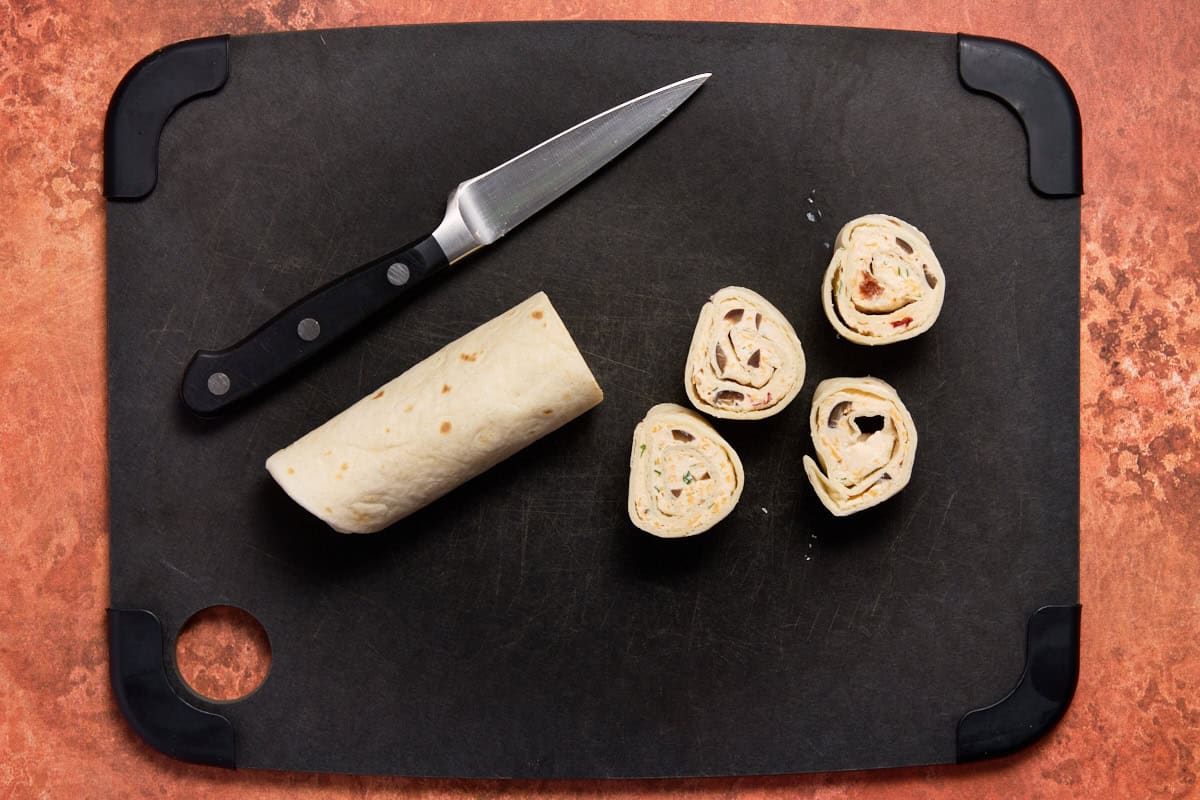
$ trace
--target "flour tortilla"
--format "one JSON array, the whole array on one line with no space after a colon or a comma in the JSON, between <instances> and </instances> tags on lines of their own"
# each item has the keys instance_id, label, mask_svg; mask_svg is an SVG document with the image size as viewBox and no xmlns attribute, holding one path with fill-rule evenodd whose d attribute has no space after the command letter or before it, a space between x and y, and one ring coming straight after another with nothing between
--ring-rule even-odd
<instances>
[{"instance_id":1,"label":"flour tortilla","mask_svg":"<svg viewBox=\"0 0 1200 800\"><path fill-rule=\"evenodd\" d=\"M640 529L662 538L677 538L695 535L713 527L733 510L741 496L745 480L743 466L736 452L699 414L676 404L665 403L653 406L635 429L631 454L628 508L631 521Z\"/></svg>"},{"instance_id":2,"label":"flour tortilla","mask_svg":"<svg viewBox=\"0 0 1200 800\"><path fill-rule=\"evenodd\" d=\"M296 502L341 533L376 532L409 515L600 403L603 394L546 294L542 292L466 334L271 457L265 462L267 471Z\"/></svg>"},{"instance_id":3,"label":"flour tortilla","mask_svg":"<svg viewBox=\"0 0 1200 800\"><path fill-rule=\"evenodd\" d=\"M822 283L822 302L827 318L841 336L856 343L868 345L888 344L912 338L928 330L939 316L945 296L946 282L942 268L925 235L909 223L887 215L873 214L850 221L839 231L834 252Z\"/></svg>"},{"instance_id":4,"label":"flour tortilla","mask_svg":"<svg viewBox=\"0 0 1200 800\"><path fill-rule=\"evenodd\" d=\"M779 413L797 396L805 377L805 356L800 342L791 324L779 310L758 293L742 287L730 286L715 292L701 310L689 350L685 371L685 389L692 404L703 413L720 418L747 420L761 419Z\"/></svg>"},{"instance_id":5,"label":"flour tortilla","mask_svg":"<svg viewBox=\"0 0 1200 800\"><path fill-rule=\"evenodd\" d=\"M845 516L879 504L900 492L911 478L918 438L913 419L893 387L878 378L835 378L820 382L815 391L810 419L811 437L820 466L807 455L803 460L807 476L822 503L836 516Z\"/></svg>"}]
</instances>

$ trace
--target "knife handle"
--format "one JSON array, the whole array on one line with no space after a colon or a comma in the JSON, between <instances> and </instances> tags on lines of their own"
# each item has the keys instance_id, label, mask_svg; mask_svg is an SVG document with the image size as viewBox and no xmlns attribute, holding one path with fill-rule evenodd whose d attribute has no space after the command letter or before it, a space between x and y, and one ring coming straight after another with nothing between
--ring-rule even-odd
<instances>
[{"instance_id":1,"label":"knife handle","mask_svg":"<svg viewBox=\"0 0 1200 800\"><path fill-rule=\"evenodd\" d=\"M185 370L181 387L181 399L190 410L202 416L217 415L326 349L397 299L410 293L423 281L449 263L436 239L428 235L344 275L316 290L277 315L253 333L230 347L215 351L202 350L195 353Z\"/></svg>"}]
</instances>

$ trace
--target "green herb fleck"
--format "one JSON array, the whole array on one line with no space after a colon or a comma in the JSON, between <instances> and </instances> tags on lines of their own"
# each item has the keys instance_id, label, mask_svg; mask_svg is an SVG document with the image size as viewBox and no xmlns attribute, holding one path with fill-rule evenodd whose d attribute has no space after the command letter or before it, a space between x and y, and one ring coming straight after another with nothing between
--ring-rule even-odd
<instances>
[{"instance_id":1,"label":"green herb fleck","mask_svg":"<svg viewBox=\"0 0 1200 800\"><path fill-rule=\"evenodd\" d=\"M646 448L646 444L644 443L640 445L640 451L639 456L644 455Z\"/></svg>"},{"instance_id":2,"label":"green herb fleck","mask_svg":"<svg viewBox=\"0 0 1200 800\"><path fill-rule=\"evenodd\" d=\"M658 469L654 469L655 474L656 474L661 476L662 472L662 471Z\"/></svg>"},{"instance_id":3,"label":"green herb fleck","mask_svg":"<svg viewBox=\"0 0 1200 800\"><path fill-rule=\"evenodd\" d=\"M683 482L686 484L690 484L696 479L691 475L690 471L686 471L682 477Z\"/></svg>"}]
</instances>

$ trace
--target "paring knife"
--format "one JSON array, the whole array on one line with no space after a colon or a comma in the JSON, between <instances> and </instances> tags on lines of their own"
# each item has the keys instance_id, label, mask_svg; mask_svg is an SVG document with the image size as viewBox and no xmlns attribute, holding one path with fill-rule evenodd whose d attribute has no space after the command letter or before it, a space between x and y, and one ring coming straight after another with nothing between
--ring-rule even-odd
<instances>
[{"instance_id":1,"label":"paring knife","mask_svg":"<svg viewBox=\"0 0 1200 800\"><path fill-rule=\"evenodd\" d=\"M666 86L626 102L582 122L485 173L463 182L451 192L443 222L430 234L338 278L289 307L246 338L224 350L196 352L185 371L180 392L185 405L199 415L216 415L328 347L373 315L410 292L430 276L481 247L493 243L609 162L664 120L703 84L710 74L704 73Z\"/></svg>"}]
</instances>

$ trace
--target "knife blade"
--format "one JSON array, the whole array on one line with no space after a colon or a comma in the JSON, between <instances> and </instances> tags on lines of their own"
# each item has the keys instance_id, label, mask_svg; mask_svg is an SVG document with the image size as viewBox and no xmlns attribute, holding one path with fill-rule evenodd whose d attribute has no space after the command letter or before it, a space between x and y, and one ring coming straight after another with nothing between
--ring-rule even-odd
<instances>
[{"instance_id":1,"label":"knife blade","mask_svg":"<svg viewBox=\"0 0 1200 800\"><path fill-rule=\"evenodd\" d=\"M433 232L335 279L285 309L248 336L226 349L197 351L185 369L180 392L185 406L201 416L214 416L261 389L346 336L358 326L408 294L433 275L485 245L492 244L622 153L674 112L711 74L702 73L636 97L575 125L490 170L459 184L450 194L443 219Z\"/></svg>"}]
</instances>

